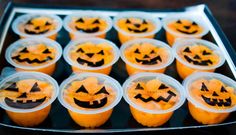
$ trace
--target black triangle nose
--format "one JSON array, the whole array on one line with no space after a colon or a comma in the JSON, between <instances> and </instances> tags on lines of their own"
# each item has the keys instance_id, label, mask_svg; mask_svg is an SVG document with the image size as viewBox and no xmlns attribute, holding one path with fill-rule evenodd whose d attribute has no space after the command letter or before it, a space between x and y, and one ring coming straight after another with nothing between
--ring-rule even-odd
<instances>
[{"instance_id":1,"label":"black triangle nose","mask_svg":"<svg viewBox=\"0 0 236 135\"><path fill-rule=\"evenodd\" d=\"M212 95L213 96L220 96L214 91Z\"/></svg>"},{"instance_id":2,"label":"black triangle nose","mask_svg":"<svg viewBox=\"0 0 236 135\"><path fill-rule=\"evenodd\" d=\"M38 26L34 28L36 29L34 30L39 30L41 28Z\"/></svg>"},{"instance_id":3,"label":"black triangle nose","mask_svg":"<svg viewBox=\"0 0 236 135\"><path fill-rule=\"evenodd\" d=\"M144 55L143 59L144 58L151 58L147 55Z\"/></svg>"},{"instance_id":4,"label":"black triangle nose","mask_svg":"<svg viewBox=\"0 0 236 135\"><path fill-rule=\"evenodd\" d=\"M87 56L91 58L94 54L95 53L86 53Z\"/></svg>"},{"instance_id":5,"label":"black triangle nose","mask_svg":"<svg viewBox=\"0 0 236 135\"><path fill-rule=\"evenodd\" d=\"M191 27L189 26L184 26L184 28L189 29Z\"/></svg>"},{"instance_id":6,"label":"black triangle nose","mask_svg":"<svg viewBox=\"0 0 236 135\"><path fill-rule=\"evenodd\" d=\"M138 28L142 25L139 24L135 24L133 25Z\"/></svg>"},{"instance_id":7,"label":"black triangle nose","mask_svg":"<svg viewBox=\"0 0 236 135\"><path fill-rule=\"evenodd\" d=\"M195 55L194 58L195 59L201 59L199 55Z\"/></svg>"},{"instance_id":8,"label":"black triangle nose","mask_svg":"<svg viewBox=\"0 0 236 135\"><path fill-rule=\"evenodd\" d=\"M16 98L27 98L27 95L25 91L24 93L21 93L23 94Z\"/></svg>"}]
</instances>

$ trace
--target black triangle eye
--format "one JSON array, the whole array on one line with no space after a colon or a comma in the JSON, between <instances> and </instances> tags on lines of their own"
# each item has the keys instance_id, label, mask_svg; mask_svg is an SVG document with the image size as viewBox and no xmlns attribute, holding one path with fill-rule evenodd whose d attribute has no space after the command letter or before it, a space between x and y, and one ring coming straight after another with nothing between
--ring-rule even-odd
<instances>
[{"instance_id":1,"label":"black triangle eye","mask_svg":"<svg viewBox=\"0 0 236 135\"><path fill-rule=\"evenodd\" d=\"M92 24L100 24L100 22L97 18Z\"/></svg>"},{"instance_id":2,"label":"black triangle eye","mask_svg":"<svg viewBox=\"0 0 236 135\"><path fill-rule=\"evenodd\" d=\"M26 47L24 48L19 52L22 53L29 53L28 49Z\"/></svg>"},{"instance_id":3,"label":"black triangle eye","mask_svg":"<svg viewBox=\"0 0 236 135\"><path fill-rule=\"evenodd\" d=\"M138 83L135 89L144 90L144 88Z\"/></svg>"},{"instance_id":4,"label":"black triangle eye","mask_svg":"<svg viewBox=\"0 0 236 135\"><path fill-rule=\"evenodd\" d=\"M204 55L210 55L211 53L210 52L206 52L206 50L205 50L201 53Z\"/></svg>"},{"instance_id":5,"label":"black triangle eye","mask_svg":"<svg viewBox=\"0 0 236 135\"><path fill-rule=\"evenodd\" d=\"M140 52L138 48L133 52L139 54L140 54Z\"/></svg>"},{"instance_id":6,"label":"black triangle eye","mask_svg":"<svg viewBox=\"0 0 236 135\"><path fill-rule=\"evenodd\" d=\"M104 51L102 49L101 51L96 54L99 54L104 55Z\"/></svg>"},{"instance_id":7,"label":"black triangle eye","mask_svg":"<svg viewBox=\"0 0 236 135\"><path fill-rule=\"evenodd\" d=\"M52 24L47 21L45 25L46 26L48 26Z\"/></svg>"},{"instance_id":8,"label":"black triangle eye","mask_svg":"<svg viewBox=\"0 0 236 135\"><path fill-rule=\"evenodd\" d=\"M170 88L164 84L161 84L158 89L165 89Z\"/></svg>"},{"instance_id":9,"label":"black triangle eye","mask_svg":"<svg viewBox=\"0 0 236 135\"><path fill-rule=\"evenodd\" d=\"M38 86L37 82L36 82L31 89L30 92L38 92L42 90L38 87Z\"/></svg>"},{"instance_id":10,"label":"black triangle eye","mask_svg":"<svg viewBox=\"0 0 236 135\"><path fill-rule=\"evenodd\" d=\"M95 93L95 95L103 93L109 95L109 94L106 89L104 85L99 91Z\"/></svg>"},{"instance_id":11,"label":"black triangle eye","mask_svg":"<svg viewBox=\"0 0 236 135\"><path fill-rule=\"evenodd\" d=\"M18 92L18 90L16 82L15 82L13 83L8 87L4 89L8 91Z\"/></svg>"},{"instance_id":12,"label":"black triangle eye","mask_svg":"<svg viewBox=\"0 0 236 135\"><path fill-rule=\"evenodd\" d=\"M153 50L149 53L152 54L156 52Z\"/></svg>"},{"instance_id":13,"label":"black triangle eye","mask_svg":"<svg viewBox=\"0 0 236 135\"><path fill-rule=\"evenodd\" d=\"M193 25L197 25L195 26L199 25L197 23L193 21L192 24Z\"/></svg>"},{"instance_id":14,"label":"black triangle eye","mask_svg":"<svg viewBox=\"0 0 236 135\"><path fill-rule=\"evenodd\" d=\"M183 23L179 20L177 20L176 23L181 24Z\"/></svg>"},{"instance_id":15,"label":"black triangle eye","mask_svg":"<svg viewBox=\"0 0 236 135\"><path fill-rule=\"evenodd\" d=\"M221 90L222 93L226 92L227 93L228 92L222 85Z\"/></svg>"},{"instance_id":16,"label":"black triangle eye","mask_svg":"<svg viewBox=\"0 0 236 135\"><path fill-rule=\"evenodd\" d=\"M131 22L128 18L126 21L126 24L130 24Z\"/></svg>"},{"instance_id":17,"label":"black triangle eye","mask_svg":"<svg viewBox=\"0 0 236 135\"><path fill-rule=\"evenodd\" d=\"M88 93L88 92L84 86L82 84L81 87L76 90L76 93L80 92L87 93Z\"/></svg>"},{"instance_id":18,"label":"black triangle eye","mask_svg":"<svg viewBox=\"0 0 236 135\"><path fill-rule=\"evenodd\" d=\"M50 52L48 48L46 49L41 53L47 54L51 53L51 50Z\"/></svg>"},{"instance_id":19,"label":"black triangle eye","mask_svg":"<svg viewBox=\"0 0 236 135\"><path fill-rule=\"evenodd\" d=\"M191 52L189 48L190 47L186 47L183 52L186 52L191 53Z\"/></svg>"},{"instance_id":20,"label":"black triangle eye","mask_svg":"<svg viewBox=\"0 0 236 135\"><path fill-rule=\"evenodd\" d=\"M80 48L75 52L79 52L84 53L84 50L81 48Z\"/></svg>"},{"instance_id":21,"label":"black triangle eye","mask_svg":"<svg viewBox=\"0 0 236 135\"><path fill-rule=\"evenodd\" d=\"M33 24L30 19L29 22L28 20L26 24L28 25L32 25Z\"/></svg>"},{"instance_id":22,"label":"black triangle eye","mask_svg":"<svg viewBox=\"0 0 236 135\"><path fill-rule=\"evenodd\" d=\"M205 84L203 82L202 84L201 91L209 91Z\"/></svg>"},{"instance_id":23,"label":"black triangle eye","mask_svg":"<svg viewBox=\"0 0 236 135\"><path fill-rule=\"evenodd\" d=\"M81 18L80 18L75 21L77 22L84 23L84 20Z\"/></svg>"},{"instance_id":24,"label":"black triangle eye","mask_svg":"<svg viewBox=\"0 0 236 135\"><path fill-rule=\"evenodd\" d=\"M143 20L142 24L147 24L147 21L145 20Z\"/></svg>"}]
</instances>

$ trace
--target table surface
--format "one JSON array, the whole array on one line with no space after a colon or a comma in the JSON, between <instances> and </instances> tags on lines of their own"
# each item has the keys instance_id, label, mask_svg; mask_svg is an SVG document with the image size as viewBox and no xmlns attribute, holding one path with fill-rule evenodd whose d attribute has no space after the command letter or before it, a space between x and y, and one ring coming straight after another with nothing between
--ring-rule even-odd
<instances>
[{"instance_id":1,"label":"table surface","mask_svg":"<svg viewBox=\"0 0 236 135\"><path fill-rule=\"evenodd\" d=\"M200 4L207 4L226 35L236 51L236 14L235 16L236 10L236 0L68 0L13 0L13 2L25 4L29 3L34 4L44 4L46 3L50 5L67 6L77 6L88 7L109 8L120 9L125 8L140 9L167 9L180 8L193 5ZM236 135L236 125L230 125L232 126L227 126L207 128L197 129L179 130L161 131L155 132L155 134L160 133L163 135L168 134L190 134L195 135L205 134L209 135L222 134L229 134ZM50 134L46 132L36 132L20 130L5 128L0 127L0 135L18 135L33 134L35 135ZM3 13L6 6L9 0L0 0L0 18ZM51 134L58 134L56 133L49 133ZM140 134L144 134L142 131ZM153 131L148 133L154 133Z\"/></svg>"}]
</instances>

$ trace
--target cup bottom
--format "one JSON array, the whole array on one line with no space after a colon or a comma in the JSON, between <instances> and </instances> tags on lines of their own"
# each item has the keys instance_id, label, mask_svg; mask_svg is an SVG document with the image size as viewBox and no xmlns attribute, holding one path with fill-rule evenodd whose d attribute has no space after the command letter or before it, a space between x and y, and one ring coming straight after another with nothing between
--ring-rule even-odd
<instances>
[{"instance_id":1,"label":"cup bottom","mask_svg":"<svg viewBox=\"0 0 236 135\"><path fill-rule=\"evenodd\" d=\"M57 33L52 35L51 35L45 38L53 39L51 40L56 40L58 34ZM21 36L19 37L22 39L27 37Z\"/></svg>"},{"instance_id":2,"label":"cup bottom","mask_svg":"<svg viewBox=\"0 0 236 135\"><path fill-rule=\"evenodd\" d=\"M133 116L136 121L144 126L151 127L155 127L160 126L167 122L171 117L173 113L174 112L171 112L163 114L152 114L143 112L136 109L130 106L130 110Z\"/></svg>"},{"instance_id":3,"label":"cup bottom","mask_svg":"<svg viewBox=\"0 0 236 135\"><path fill-rule=\"evenodd\" d=\"M156 70L144 70L136 68L133 67L127 64L126 65L126 69L129 75L130 76L137 73L144 72L150 72L163 73L165 72L166 68L164 68Z\"/></svg>"},{"instance_id":4,"label":"cup bottom","mask_svg":"<svg viewBox=\"0 0 236 135\"><path fill-rule=\"evenodd\" d=\"M53 64L43 68L33 70L29 70L20 68L16 68L16 71L32 71L41 72L46 74L51 75L54 73L56 67L56 63Z\"/></svg>"},{"instance_id":5,"label":"cup bottom","mask_svg":"<svg viewBox=\"0 0 236 135\"><path fill-rule=\"evenodd\" d=\"M118 32L119 41L123 44L124 43L130 40L132 40L138 38L154 38L155 35L150 35L143 37L137 37L133 36L123 35L122 33Z\"/></svg>"},{"instance_id":6,"label":"cup bottom","mask_svg":"<svg viewBox=\"0 0 236 135\"><path fill-rule=\"evenodd\" d=\"M51 109L51 105L48 106L40 110L34 112L24 113L19 113L15 112L7 111L6 112L8 116L12 121L18 125L26 127L33 127L38 125L42 123L47 117Z\"/></svg>"},{"instance_id":7,"label":"cup bottom","mask_svg":"<svg viewBox=\"0 0 236 135\"><path fill-rule=\"evenodd\" d=\"M77 73L86 72L91 72L100 73L108 75L110 74L112 67L112 66L107 67L102 69L94 70L84 70L73 66L71 67L73 72Z\"/></svg>"},{"instance_id":8,"label":"cup bottom","mask_svg":"<svg viewBox=\"0 0 236 135\"><path fill-rule=\"evenodd\" d=\"M222 122L228 117L230 113L215 113L206 111L199 108L195 107L192 103L188 102L188 106L190 113L194 119L200 123L205 124L217 124Z\"/></svg>"},{"instance_id":9,"label":"cup bottom","mask_svg":"<svg viewBox=\"0 0 236 135\"><path fill-rule=\"evenodd\" d=\"M79 38L81 37L74 35L76 34L70 33L69 34L71 40L77 40L75 39ZM106 33L103 34L95 36L96 37L105 39L106 37ZM83 36L80 38L85 38Z\"/></svg>"},{"instance_id":10,"label":"cup bottom","mask_svg":"<svg viewBox=\"0 0 236 135\"><path fill-rule=\"evenodd\" d=\"M93 128L98 127L104 124L110 117L112 113L113 109L111 109L109 110L101 113L95 114L82 114L78 113L68 110L69 114L74 121L75 122L79 125L83 127L89 128Z\"/></svg>"}]
</instances>

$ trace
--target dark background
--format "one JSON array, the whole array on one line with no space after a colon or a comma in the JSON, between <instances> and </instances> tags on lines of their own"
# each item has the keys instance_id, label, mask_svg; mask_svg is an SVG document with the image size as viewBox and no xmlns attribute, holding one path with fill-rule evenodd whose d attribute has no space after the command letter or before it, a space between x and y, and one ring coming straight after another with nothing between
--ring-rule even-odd
<instances>
[{"instance_id":1,"label":"dark background","mask_svg":"<svg viewBox=\"0 0 236 135\"><path fill-rule=\"evenodd\" d=\"M236 49L236 38L233 37L236 35L236 0L203 0L205 1L197 0L129 0L131 1L125 0L13 0L13 2L18 3L24 3L43 4L47 3L48 5L71 6L89 7L108 8L120 9L123 8L146 9L167 9L180 8L193 5L200 4L207 4L228 38L234 48ZM227 126L207 128L196 129L178 130L163 131L153 132L148 132L148 133L165 135L166 134L171 134L173 135L178 134L182 134L186 135L187 134L200 135L204 134L208 135L223 134L229 134L236 135L236 125L230 125L232 126ZM37 132L18 130L8 128L4 128L0 127L0 135L16 135L35 134L33 135L49 134L48 132ZM0 17L3 13L6 5L9 0L0 0ZM144 134L144 132L134 133L137 134ZM50 134L55 134L51 133Z\"/></svg>"}]
</instances>

